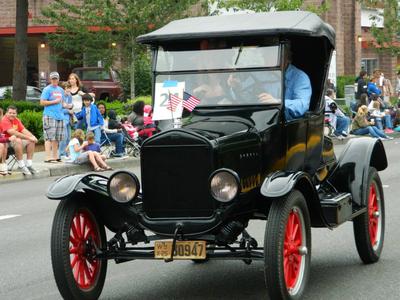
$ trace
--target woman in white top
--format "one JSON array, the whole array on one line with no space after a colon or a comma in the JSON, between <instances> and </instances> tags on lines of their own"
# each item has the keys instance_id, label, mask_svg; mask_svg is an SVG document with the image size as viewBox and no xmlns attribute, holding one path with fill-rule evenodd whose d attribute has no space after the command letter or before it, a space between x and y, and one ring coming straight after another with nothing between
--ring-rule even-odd
<instances>
[{"instance_id":1,"label":"woman in white top","mask_svg":"<svg viewBox=\"0 0 400 300\"><path fill-rule=\"evenodd\" d=\"M68 83L69 83L71 87L70 89L70 93L72 97L72 101L73 107L72 109L74 114L81 112L83 105L82 97L85 93L89 93L92 97L94 100L95 98L95 94L91 92L90 94L85 87L82 84L79 77L76 73L71 73L68 77ZM82 122L80 121L79 120L77 124L75 124L75 128L82 128Z\"/></svg>"}]
</instances>

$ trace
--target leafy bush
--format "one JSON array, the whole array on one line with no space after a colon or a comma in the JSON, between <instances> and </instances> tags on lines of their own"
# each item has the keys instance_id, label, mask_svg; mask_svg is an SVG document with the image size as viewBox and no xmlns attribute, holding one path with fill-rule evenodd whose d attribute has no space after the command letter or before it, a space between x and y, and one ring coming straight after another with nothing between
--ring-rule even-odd
<instances>
[{"instance_id":1,"label":"leafy bush","mask_svg":"<svg viewBox=\"0 0 400 300\"><path fill-rule=\"evenodd\" d=\"M151 104L151 100L152 102L151 96L142 96L138 97L134 100L128 100L128 101L124 103L119 101L114 101L109 103L105 103L107 110L113 110L115 111L117 115L121 116L125 115L129 115L131 113L133 104L137 101L144 101L146 105L147 104Z\"/></svg>"},{"instance_id":2,"label":"leafy bush","mask_svg":"<svg viewBox=\"0 0 400 300\"><path fill-rule=\"evenodd\" d=\"M343 98L345 97L344 93L344 89L345 85L354 85L355 80L355 76L347 75L343 76L338 76L337 79L337 98Z\"/></svg>"},{"instance_id":3,"label":"leafy bush","mask_svg":"<svg viewBox=\"0 0 400 300\"><path fill-rule=\"evenodd\" d=\"M21 113L18 113L18 117L27 129L31 132L39 139L43 136L43 131L42 118L43 114L42 112L26 110Z\"/></svg>"},{"instance_id":4,"label":"leafy bush","mask_svg":"<svg viewBox=\"0 0 400 300\"><path fill-rule=\"evenodd\" d=\"M44 109L43 108L38 102L26 101L5 100L0 100L0 106L4 111L6 110L8 106L13 105L17 107L18 113L19 113L23 112L27 110L32 111L37 111L35 112L41 111Z\"/></svg>"}]
</instances>

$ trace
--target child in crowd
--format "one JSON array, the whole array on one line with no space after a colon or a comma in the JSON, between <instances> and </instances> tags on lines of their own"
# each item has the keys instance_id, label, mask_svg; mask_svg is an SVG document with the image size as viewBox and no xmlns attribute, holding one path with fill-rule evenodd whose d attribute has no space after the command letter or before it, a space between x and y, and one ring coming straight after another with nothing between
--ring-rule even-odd
<instances>
[{"instance_id":1,"label":"child in crowd","mask_svg":"<svg viewBox=\"0 0 400 300\"><path fill-rule=\"evenodd\" d=\"M121 119L121 126L125 129L127 133L133 140L137 139L139 135L138 132L137 128L132 125L132 124L128 122L128 117L125 117Z\"/></svg>"},{"instance_id":2,"label":"child in crowd","mask_svg":"<svg viewBox=\"0 0 400 300\"><path fill-rule=\"evenodd\" d=\"M64 90L63 107L63 115L64 117L63 122L64 138L59 144L59 158L67 156L66 149L71 137L71 129L70 124L72 124L74 117L73 119L74 116L72 108L73 108L71 90L71 86L68 82L64 82L62 86Z\"/></svg>"},{"instance_id":3,"label":"child in crowd","mask_svg":"<svg viewBox=\"0 0 400 300\"><path fill-rule=\"evenodd\" d=\"M95 142L95 138L93 133L89 132L86 136L87 145L84 147L84 151L92 151L96 152L101 153L100 145L99 144ZM104 156L102 156L102 157L104 161L106 157Z\"/></svg>"},{"instance_id":4,"label":"child in crowd","mask_svg":"<svg viewBox=\"0 0 400 300\"><path fill-rule=\"evenodd\" d=\"M108 166L105 162L103 158L99 153L94 151L90 151L82 152L83 149L88 145L88 141L84 141L85 137L84 132L80 129L78 129L74 132L73 137L69 143L68 148L72 162L78 164L82 164L90 161L94 169L94 171L98 172L106 170L112 170L112 168Z\"/></svg>"},{"instance_id":5,"label":"child in crowd","mask_svg":"<svg viewBox=\"0 0 400 300\"><path fill-rule=\"evenodd\" d=\"M80 120L82 119L85 126L88 132L93 132L94 134L96 143L101 143L101 128L104 124L104 120L96 105L93 104L93 99L91 95L86 93L82 95L83 105L82 111L76 114L76 117Z\"/></svg>"},{"instance_id":6,"label":"child in crowd","mask_svg":"<svg viewBox=\"0 0 400 300\"><path fill-rule=\"evenodd\" d=\"M108 128L111 129L121 129L122 127L120 122L118 122L116 112L113 110L109 110L108 115L109 118L108 123Z\"/></svg>"},{"instance_id":7,"label":"child in crowd","mask_svg":"<svg viewBox=\"0 0 400 300\"><path fill-rule=\"evenodd\" d=\"M393 127L392 120L389 109L384 109L385 107L383 102L381 98L375 95L373 95L371 103L369 104L368 108L370 112L370 116L375 119L376 126L381 130L383 130L383 126L382 124L384 120L385 129L385 133L388 134L393 133Z\"/></svg>"},{"instance_id":8,"label":"child in crowd","mask_svg":"<svg viewBox=\"0 0 400 300\"><path fill-rule=\"evenodd\" d=\"M144 128L154 128L156 127L155 124L152 119L152 106L150 105L145 105L144 108L143 118L144 122Z\"/></svg>"}]
</instances>

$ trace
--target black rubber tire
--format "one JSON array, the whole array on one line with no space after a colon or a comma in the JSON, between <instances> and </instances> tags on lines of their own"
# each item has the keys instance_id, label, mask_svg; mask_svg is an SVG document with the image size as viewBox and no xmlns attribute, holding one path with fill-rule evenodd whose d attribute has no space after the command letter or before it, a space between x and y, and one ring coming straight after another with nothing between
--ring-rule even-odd
<instances>
[{"instance_id":1,"label":"black rubber tire","mask_svg":"<svg viewBox=\"0 0 400 300\"><path fill-rule=\"evenodd\" d=\"M308 281L311 256L311 229L310 218L304 195L295 189L286 196L273 201L268 215L264 243L264 272L267 291L271 299L299 299L301 298ZM293 294L289 293L286 284L284 274L284 261L283 248L287 222L290 213L294 208L298 211L300 211L303 218L302 220L304 224L303 230L306 236L305 241L307 249L307 254L305 254L304 267L301 280Z\"/></svg>"},{"instance_id":2,"label":"black rubber tire","mask_svg":"<svg viewBox=\"0 0 400 300\"><path fill-rule=\"evenodd\" d=\"M104 285L107 268L107 260L100 260L97 278L92 286L87 289L80 288L75 280L71 266L69 250L71 223L75 215L78 211L85 211L90 215L97 228L97 232L99 237L99 243L98 247L106 249L106 236L104 227L98 219L89 204L81 198L76 198L60 201L55 214L52 227L51 238L51 255L53 271L56 283L60 293L64 299L97 299L100 295Z\"/></svg>"},{"instance_id":3,"label":"black rubber tire","mask_svg":"<svg viewBox=\"0 0 400 300\"><path fill-rule=\"evenodd\" d=\"M355 241L357 250L360 257L362 261L366 264L374 263L378 261L380 257L383 247L384 242L385 226L385 210L384 195L381 180L378 173L376 169L370 166L369 170L367 183L365 189L365 199L363 199L367 205L367 212L360 215L353 219L353 225ZM369 232L369 225L368 200L371 184L374 184L376 188L376 192L380 203L380 210L381 226L379 240L376 249L372 246L371 240Z\"/></svg>"}]
</instances>

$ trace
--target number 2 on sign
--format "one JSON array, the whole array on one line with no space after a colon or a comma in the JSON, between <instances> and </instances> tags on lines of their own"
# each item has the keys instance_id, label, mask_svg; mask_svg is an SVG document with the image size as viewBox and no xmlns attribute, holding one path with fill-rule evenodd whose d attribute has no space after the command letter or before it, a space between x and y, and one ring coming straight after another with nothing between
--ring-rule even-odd
<instances>
[{"instance_id":1,"label":"number 2 on sign","mask_svg":"<svg viewBox=\"0 0 400 300\"><path fill-rule=\"evenodd\" d=\"M168 106L169 94L169 93L163 93L161 94L160 95L161 101L160 106L162 107L166 107ZM179 97L179 93L170 93L172 94L176 96L177 97Z\"/></svg>"}]
</instances>

